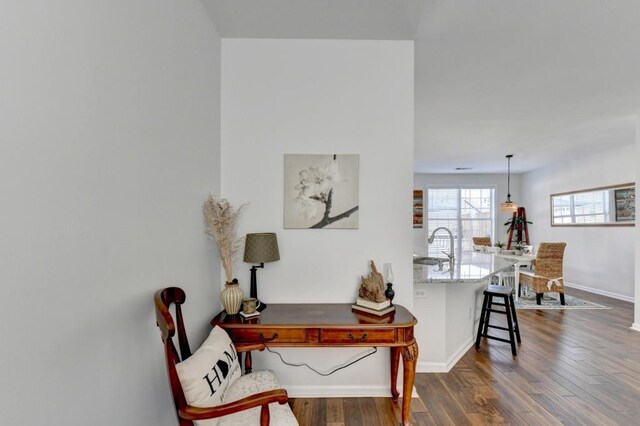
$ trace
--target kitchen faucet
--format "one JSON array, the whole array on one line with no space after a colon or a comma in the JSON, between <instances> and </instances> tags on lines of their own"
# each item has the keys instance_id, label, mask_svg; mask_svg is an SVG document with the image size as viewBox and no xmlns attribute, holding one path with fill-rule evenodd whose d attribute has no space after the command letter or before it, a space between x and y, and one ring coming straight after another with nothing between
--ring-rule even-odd
<instances>
[{"instance_id":1,"label":"kitchen faucet","mask_svg":"<svg viewBox=\"0 0 640 426\"><path fill-rule=\"evenodd\" d=\"M448 256L450 265L450 269L453 270L454 262L454 238L452 233L448 228L444 227L439 227L435 229L434 230L431 235L428 239L428 244L432 244L434 240L435 235L437 231L442 230L448 232L450 241L450 247L451 253L447 253L444 251L441 252Z\"/></svg>"}]
</instances>

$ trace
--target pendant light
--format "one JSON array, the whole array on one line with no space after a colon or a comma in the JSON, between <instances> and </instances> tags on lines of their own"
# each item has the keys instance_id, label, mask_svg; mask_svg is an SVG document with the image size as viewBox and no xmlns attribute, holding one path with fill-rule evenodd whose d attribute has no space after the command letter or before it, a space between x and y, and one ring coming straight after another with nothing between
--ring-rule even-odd
<instances>
[{"instance_id":1,"label":"pendant light","mask_svg":"<svg viewBox=\"0 0 640 426\"><path fill-rule=\"evenodd\" d=\"M506 155L508 162L508 189L507 200L499 205L502 212L516 212L518 208L517 204L511 201L510 186L510 161L513 156L511 153L510 155Z\"/></svg>"}]
</instances>

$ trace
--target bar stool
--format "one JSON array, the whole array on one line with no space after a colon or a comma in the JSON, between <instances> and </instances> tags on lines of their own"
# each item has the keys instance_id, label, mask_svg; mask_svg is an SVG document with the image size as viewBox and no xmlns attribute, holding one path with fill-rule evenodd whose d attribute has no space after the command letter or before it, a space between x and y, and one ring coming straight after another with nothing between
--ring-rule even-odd
<instances>
[{"instance_id":1,"label":"bar stool","mask_svg":"<svg viewBox=\"0 0 640 426\"><path fill-rule=\"evenodd\" d=\"M475 346L476 350L479 350L481 337L506 342L511 344L512 354L515 358L517 356L516 345L516 338L519 345L521 340L513 296L513 288L508 286L490 285L484 292L484 297L480 320L478 327L477 336ZM492 312L506 315L507 319L507 327L503 327L495 325L490 325L490 317ZM509 332L509 340L494 336L488 335L488 328L493 328L503 330ZM504 303L497 303L493 302L493 297L503 298ZM493 309L493 305L503 306L506 310L499 310Z\"/></svg>"}]
</instances>

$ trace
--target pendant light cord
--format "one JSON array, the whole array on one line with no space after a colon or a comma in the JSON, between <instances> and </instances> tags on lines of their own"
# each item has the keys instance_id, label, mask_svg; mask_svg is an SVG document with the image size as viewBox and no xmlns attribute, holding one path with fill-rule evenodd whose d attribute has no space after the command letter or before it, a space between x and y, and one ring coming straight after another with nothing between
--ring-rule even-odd
<instances>
[{"instance_id":1,"label":"pendant light cord","mask_svg":"<svg viewBox=\"0 0 640 426\"><path fill-rule=\"evenodd\" d=\"M514 155L507 155L506 157L508 160L508 193L507 202L511 202L510 197L510 163L511 157Z\"/></svg>"}]
</instances>

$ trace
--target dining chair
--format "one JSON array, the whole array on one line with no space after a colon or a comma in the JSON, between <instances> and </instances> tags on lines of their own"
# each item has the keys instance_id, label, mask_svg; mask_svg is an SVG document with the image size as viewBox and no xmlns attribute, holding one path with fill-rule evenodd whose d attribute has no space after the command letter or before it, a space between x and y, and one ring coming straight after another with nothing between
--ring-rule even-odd
<instances>
[{"instance_id":1,"label":"dining chair","mask_svg":"<svg viewBox=\"0 0 640 426\"><path fill-rule=\"evenodd\" d=\"M274 373L270 371L260 371L241 375L240 359L242 352L265 349L264 344L236 346L232 343L227 333L221 327L214 327L202 345L195 352L191 352L184 325L181 306L186 300L185 292L177 287L169 287L157 291L154 296L157 325L160 330L163 343L170 386L179 426L224 426L255 425L266 426L270 424L277 425L295 426L299 425L288 404L288 396L286 390L280 388ZM173 341L177 329L179 353ZM170 312L171 304L174 307L176 322Z\"/></svg>"},{"instance_id":2,"label":"dining chair","mask_svg":"<svg viewBox=\"0 0 640 426\"><path fill-rule=\"evenodd\" d=\"M472 237L474 249L474 251L482 251L486 250L486 247L491 247L492 245L491 238L489 237Z\"/></svg>"},{"instance_id":3,"label":"dining chair","mask_svg":"<svg viewBox=\"0 0 640 426\"><path fill-rule=\"evenodd\" d=\"M521 287L525 285L532 289L536 294L536 304L541 305L543 295L547 292L558 292L561 304L565 306L565 301L563 271L563 260L566 243L561 242L559 243L540 243L536 256L535 263L535 270L531 271L520 271L519 276L519 282Z\"/></svg>"}]
</instances>

